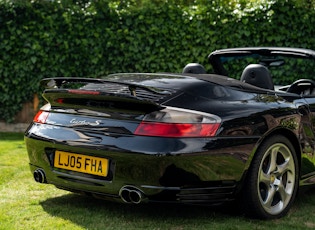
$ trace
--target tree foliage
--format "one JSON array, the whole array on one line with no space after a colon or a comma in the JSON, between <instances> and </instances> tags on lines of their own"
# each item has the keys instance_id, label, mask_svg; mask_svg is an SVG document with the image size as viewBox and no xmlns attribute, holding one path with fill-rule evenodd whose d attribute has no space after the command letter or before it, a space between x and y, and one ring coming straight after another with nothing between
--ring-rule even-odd
<instances>
[{"instance_id":1,"label":"tree foliage","mask_svg":"<svg viewBox=\"0 0 315 230\"><path fill-rule=\"evenodd\" d=\"M15 114L20 110L23 103L31 99L34 93L40 92L39 84L40 80L47 77L95 77L117 72L180 72L185 65L190 62L198 62L207 66L207 55L212 51L220 48L246 46L285 46L315 48L315 42L313 38L315 21L314 0L298 0L288 1L262 0L258 1L248 0L116 0L80 0L0 0L0 120L12 121Z\"/></svg>"}]
</instances>

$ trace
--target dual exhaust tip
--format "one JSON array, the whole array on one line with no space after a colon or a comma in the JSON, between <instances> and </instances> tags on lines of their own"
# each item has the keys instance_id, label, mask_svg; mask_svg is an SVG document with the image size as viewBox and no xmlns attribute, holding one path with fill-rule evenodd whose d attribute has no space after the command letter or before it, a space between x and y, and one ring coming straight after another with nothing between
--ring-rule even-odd
<instances>
[{"instance_id":1,"label":"dual exhaust tip","mask_svg":"<svg viewBox=\"0 0 315 230\"><path fill-rule=\"evenodd\" d=\"M119 195L124 202L127 203L139 204L140 203L144 200L145 197L143 192L139 189L138 188L133 186L128 185L123 187L122 187L119 192ZM43 169L39 168L35 170L33 174L34 178L35 181L39 183L47 183L46 175Z\"/></svg>"},{"instance_id":2,"label":"dual exhaust tip","mask_svg":"<svg viewBox=\"0 0 315 230\"><path fill-rule=\"evenodd\" d=\"M36 169L34 172L33 177L34 175L34 180L39 183L47 183L46 176L44 170L39 168L40 169Z\"/></svg>"},{"instance_id":3,"label":"dual exhaust tip","mask_svg":"<svg viewBox=\"0 0 315 230\"><path fill-rule=\"evenodd\" d=\"M124 202L127 203L139 204L140 203L144 200L144 193L139 189L133 186L128 185L121 188L119 192L119 195Z\"/></svg>"}]
</instances>

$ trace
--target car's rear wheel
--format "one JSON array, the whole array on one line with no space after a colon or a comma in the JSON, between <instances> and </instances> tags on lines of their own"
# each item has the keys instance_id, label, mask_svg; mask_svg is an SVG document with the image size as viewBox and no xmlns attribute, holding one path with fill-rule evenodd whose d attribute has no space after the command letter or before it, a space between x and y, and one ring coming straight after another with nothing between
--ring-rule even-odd
<instances>
[{"instance_id":1,"label":"car's rear wheel","mask_svg":"<svg viewBox=\"0 0 315 230\"><path fill-rule=\"evenodd\" d=\"M297 158L295 150L290 141L283 136L277 135L268 139L258 148L247 175L247 178L243 192L243 196L242 203L245 208L246 213L253 217L264 219L280 218L287 213L295 199L298 187L298 174L299 170Z\"/></svg>"}]
</instances>

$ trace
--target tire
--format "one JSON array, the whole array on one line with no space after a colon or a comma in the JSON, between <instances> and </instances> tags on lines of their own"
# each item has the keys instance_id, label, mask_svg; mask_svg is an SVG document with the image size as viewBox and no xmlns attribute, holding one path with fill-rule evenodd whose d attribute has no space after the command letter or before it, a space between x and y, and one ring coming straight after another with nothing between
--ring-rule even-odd
<instances>
[{"instance_id":1,"label":"tire","mask_svg":"<svg viewBox=\"0 0 315 230\"><path fill-rule=\"evenodd\" d=\"M245 207L245 213L252 217L262 219L270 219L279 218L287 214L295 199L297 193L299 181L299 166L295 150L292 144L285 136L276 135L269 138L261 144L256 153L249 169L242 194L242 206Z\"/></svg>"}]
</instances>

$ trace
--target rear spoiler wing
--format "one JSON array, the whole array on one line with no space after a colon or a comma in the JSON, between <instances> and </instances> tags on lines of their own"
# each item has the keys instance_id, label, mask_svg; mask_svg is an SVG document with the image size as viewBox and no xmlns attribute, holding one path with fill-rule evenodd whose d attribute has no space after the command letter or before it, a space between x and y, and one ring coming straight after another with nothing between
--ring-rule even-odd
<instances>
[{"instance_id":1,"label":"rear spoiler wing","mask_svg":"<svg viewBox=\"0 0 315 230\"><path fill-rule=\"evenodd\" d=\"M150 111L162 108L161 103L162 100L171 96L172 94L172 89L168 90L151 87L133 83L125 82L111 81L102 79L84 78L46 78L41 81L41 85L45 88L43 94L45 100L55 107L89 107L94 105L94 108L111 107L118 109L129 108L136 108L143 111ZM70 87L72 82L76 88ZM78 89L77 83L81 84ZM93 84L92 86L88 87L88 84ZM104 88L100 88L103 84ZM115 87L111 88L113 84Z\"/></svg>"},{"instance_id":2,"label":"rear spoiler wing","mask_svg":"<svg viewBox=\"0 0 315 230\"><path fill-rule=\"evenodd\" d=\"M146 86L129 82L121 82L108 80L93 78L81 78L71 77L69 78L62 77L58 78L46 78L42 80L41 81L41 86L46 88L44 89L60 89L65 85L71 83L89 83L100 84L104 84L108 83L121 85L126 86L127 86L130 92L130 95L135 96L136 96L136 92L135 94L136 89L140 89L151 92L152 93L161 95L169 95L172 93L168 90L162 90L157 88L151 87Z\"/></svg>"}]
</instances>

